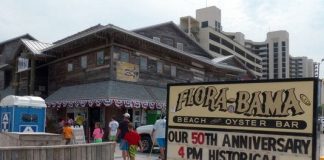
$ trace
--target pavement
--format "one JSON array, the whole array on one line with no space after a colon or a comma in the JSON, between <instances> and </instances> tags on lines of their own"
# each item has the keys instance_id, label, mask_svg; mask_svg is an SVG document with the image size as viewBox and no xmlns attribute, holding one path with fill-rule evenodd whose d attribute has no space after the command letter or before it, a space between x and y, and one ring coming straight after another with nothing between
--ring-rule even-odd
<instances>
[{"instance_id":1,"label":"pavement","mask_svg":"<svg viewBox=\"0 0 324 160\"><path fill-rule=\"evenodd\" d=\"M145 153L137 152L135 159L138 160L158 160L158 158L159 154L154 151L155 152L151 154L149 153ZM119 144L117 144L114 156L114 160L123 160L121 151L119 150L118 145Z\"/></svg>"}]
</instances>

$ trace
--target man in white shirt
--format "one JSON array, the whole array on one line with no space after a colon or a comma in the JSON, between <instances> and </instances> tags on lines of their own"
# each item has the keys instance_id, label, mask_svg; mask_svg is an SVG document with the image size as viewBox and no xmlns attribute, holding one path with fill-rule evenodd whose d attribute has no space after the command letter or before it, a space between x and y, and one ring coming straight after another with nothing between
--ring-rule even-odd
<instances>
[{"instance_id":1,"label":"man in white shirt","mask_svg":"<svg viewBox=\"0 0 324 160\"><path fill-rule=\"evenodd\" d=\"M109 123L109 141L116 141L116 137L118 126L119 128L119 123L116 121L114 116L112 116L111 121Z\"/></svg>"},{"instance_id":2,"label":"man in white shirt","mask_svg":"<svg viewBox=\"0 0 324 160\"><path fill-rule=\"evenodd\" d=\"M164 160L165 158L165 140L166 124L166 118L164 114L162 114L160 118L161 119L156 120L156 121L153 128L152 135L151 137L155 137L155 138L156 141L160 149L160 159ZM155 136L154 135L155 133Z\"/></svg>"}]
</instances>

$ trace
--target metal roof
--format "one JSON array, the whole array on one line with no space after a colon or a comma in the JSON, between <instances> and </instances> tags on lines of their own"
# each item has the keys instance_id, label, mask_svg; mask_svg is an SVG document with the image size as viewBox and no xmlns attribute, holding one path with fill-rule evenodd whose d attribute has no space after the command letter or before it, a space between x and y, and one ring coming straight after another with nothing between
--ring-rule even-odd
<instances>
[{"instance_id":1,"label":"metal roof","mask_svg":"<svg viewBox=\"0 0 324 160\"><path fill-rule=\"evenodd\" d=\"M167 91L165 88L161 88L130 83L117 81L103 81L101 82L91 83L72 86L62 87L46 98L46 103L50 103L60 101L84 100L93 99L108 98L131 99L149 101L153 101L164 102L166 101Z\"/></svg>"},{"instance_id":2,"label":"metal roof","mask_svg":"<svg viewBox=\"0 0 324 160\"><path fill-rule=\"evenodd\" d=\"M43 50L52 46L53 46L53 44L45 43L38 41L25 39L21 39L22 43L34 54L37 55L41 55Z\"/></svg>"},{"instance_id":3,"label":"metal roof","mask_svg":"<svg viewBox=\"0 0 324 160\"><path fill-rule=\"evenodd\" d=\"M173 51L179 54L196 60L206 64L206 63L213 66L221 69L225 69L238 72L245 73L246 73L246 70L245 70L231 66L222 64L216 64L211 61L211 59L206 58L199 56L186 52L183 51L176 48L160 42L157 42L150 38L141 35L131 31L129 31L113 25L109 24L105 26L104 27L95 29L88 32L85 32L75 35L71 38L65 41L60 42L50 47L46 48L43 52L45 52L64 45L76 40L86 37L99 32L103 32L109 29L112 29L135 37L149 42L168 49Z\"/></svg>"},{"instance_id":4,"label":"metal roof","mask_svg":"<svg viewBox=\"0 0 324 160\"><path fill-rule=\"evenodd\" d=\"M11 66L8 64L0 64L0 70L5 69Z\"/></svg>"},{"instance_id":5,"label":"metal roof","mask_svg":"<svg viewBox=\"0 0 324 160\"><path fill-rule=\"evenodd\" d=\"M22 38L28 38L36 40L36 39L27 33L28 34L26 34L16 37L10 39L0 42L0 46L9 42L10 42L21 39Z\"/></svg>"}]
</instances>

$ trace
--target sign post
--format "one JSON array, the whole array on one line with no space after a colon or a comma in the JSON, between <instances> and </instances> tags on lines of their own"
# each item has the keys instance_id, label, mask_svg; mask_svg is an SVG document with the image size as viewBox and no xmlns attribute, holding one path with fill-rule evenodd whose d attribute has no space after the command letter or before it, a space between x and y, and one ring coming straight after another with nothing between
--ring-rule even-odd
<instances>
[{"instance_id":1,"label":"sign post","mask_svg":"<svg viewBox=\"0 0 324 160\"><path fill-rule=\"evenodd\" d=\"M319 160L319 154L317 117L318 91L318 81L314 79L299 79L296 80L256 81L232 82L210 83L180 84L174 84L168 85L168 93L167 146L167 159L233 160Z\"/></svg>"}]
</instances>

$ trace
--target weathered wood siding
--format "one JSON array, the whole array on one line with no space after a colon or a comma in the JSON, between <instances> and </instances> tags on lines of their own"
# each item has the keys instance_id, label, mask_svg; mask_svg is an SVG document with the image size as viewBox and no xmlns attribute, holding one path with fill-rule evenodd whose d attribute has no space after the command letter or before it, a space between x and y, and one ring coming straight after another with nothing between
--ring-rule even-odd
<instances>
[{"instance_id":1,"label":"weathered wood siding","mask_svg":"<svg viewBox=\"0 0 324 160\"><path fill-rule=\"evenodd\" d=\"M49 65L49 73L48 71L49 77L49 83L48 89L49 87L49 92L52 92L59 88L64 86L75 85L85 83L89 83L93 82L106 80L109 78L110 58L109 48L104 48L92 51L79 55L71 57L53 64ZM102 51L104 52L104 60L103 64L97 65L97 52ZM81 56L87 56L87 67L82 69L81 65ZM73 71L68 71L68 64L73 64ZM78 51L82 53L82 50ZM78 52L74 53L78 55Z\"/></svg>"},{"instance_id":2,"label":"weathered wood siding","mask_svg":"<svg viewBox=\"0 0 324 160\"><path fill-rule=\"evenodd\" d=\"M104 143L83 144L77 145L67 145L45 146L35 146L13 147L0 147L0 160L114 160L114 143L108 142Z\"/></svg>"}]
</instances>

